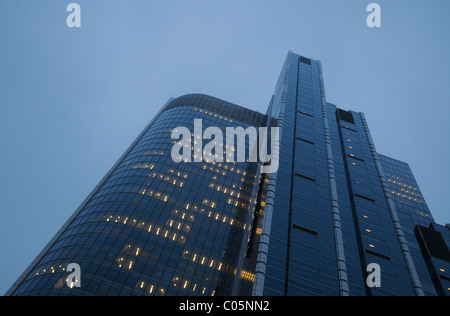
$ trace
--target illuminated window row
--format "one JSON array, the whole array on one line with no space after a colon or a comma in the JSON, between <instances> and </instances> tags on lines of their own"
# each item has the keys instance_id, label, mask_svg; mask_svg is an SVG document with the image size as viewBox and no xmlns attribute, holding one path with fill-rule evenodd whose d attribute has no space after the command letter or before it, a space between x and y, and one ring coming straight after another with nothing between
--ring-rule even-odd
<instances>
[{"instance_id":1,"label":"illuminated window row","mask_svg":"<svg viewBox=\"0 0 450 316\"><path fill-rule=\"evenodd\" d=\"M68 263L63 263L60 265L50 265L41 269L37 272L34 273L34 276L37 276L47 274L51 274L65 272L67 267L70 264Z\"/></svg>"},{"instance_id":2,"label":"illuminated window row","mask_svg":"<svg viewBox=\"0 0 450 316\"><path fill-rule=\"evenodd\" d=\"M407 190L401 189L400 191L408 194L413 196L420 197L420 195L413 192L411 192Z\"/></svg>"},{"instance_id":3,"label":"illuminated window row","mask_svg":"<svg viewBox=\"0 0 450 316\"><path fill-rule=\"evenodd\" d=\"M186 181L178 179L173 176L168 176L161 173L153 172L149 174L148 177L152 178L156 178L162 181L164 181L176 186L183 187ZM184 176L186 176L185 180L187 177L187 175Z\"/></svg>"},{"instance_id":4,"label":"illuminated window row","mask_svg":"<svg viewBox=\"0 0 450 316\"><path fill-rule=\"evenodd\" d=\"M203 152L202 151L202 148L199 148L195 149L194 145L200 144L196 141L201 139L202 138L198 135L196 136L193 132L191 135L191 141L193 138L193 146L192 144L191 147L191 151L195 151L199 153ZM228 155L231 157L236 150L236 147L229 145L225 144L224 147L224 151L223 149L224 155L227 151L231 150L233 152ZM245 149L239 142L237 145L237 150L241 149L245 150ZM171 140L170 144L175 144L179 142L179 141L175 139L176 140ZM218 145L217 141L213 141L215 142L208 142L211 144ZM233 161L229 161L226 163L235 164L237 163ZM185 144L184 148L188 149L190 145L186 144ZM175 130L176 133L179 130Z\"/></svg>"},{"instance_id":5,"label":"illuminated window row","mask_svg":"<svg viewBox=\"0 0 450 316\"><path fill-rule=\"evenodd\" d=\"M147 151L142 154L145 156L155 155L160 156L164 155L164 150L150 150L152 151Z\"/></svg>"},{"instance_id":6,"label":"illuminated window row","mask_svg":"<svg viewBox=\"0 0 450 316\"><path fill-rule=\"evenodd\" d=\"M133 165L133 169L148 169L153 170L155 166L154 164L138 164L134 166Z\"/></svg>"},{"instance_id":7,"label":"illuminated window row","mask_svg":"<svg viewBox=\"0 0 450 316\"><path fill-rule=\"evenodd\" d=\"M422 212L418 211L416 211L416 215L417 215L428 218L429 216L429 214L427 213Z\"/></svg>"},{"instance_id":8,"label":"illuminated window row","mask_svg":"<svg viewBox=\"0 0 450 316\"><path fill-rule=\"evenodd\" d=\"M177 209L173 209L171 213L171 216L174 216L183 220L186 220L193 223L196 217L188 212L184 212Z\"/></svg>"},{"instance_id":9,"label":"illuminated window row","mask_svg":"<svg viewBox=\"0 0 450 316\"><path fill-rule=\"evenodd\" d=\"M227 175L227 171L233 172L237 174L241 174L246 177L247 173L247 172L239 168L233 166L229 166L230 163L218 163L214 161L210 164L211 165L205 164L202 165L202 169L211 171L212 172L225 176ZM236 162L232 162L233 165ZM214 166L209 166L212 165Z\"/></svg>"},{"instance_id":10,"label":"illuminated window row","mask_svg":"<svg viewBox=\"0 0 450 316\"><path fill-rule=\"evenodd\" d=\"M204 295L209 295L209 293L206 286L200 286L196 283L187 278L182 278L177 276L173 276L171 283L171 286L178 288L182 290L189 291L197 294ZM211 296L215 296L215 291L211 292Z\"/></svg>"},{"instance_id":11,"label":"illuminated window row","mask_svg":"<svg viewBox=\"0 0 450 316\"><path fill-rule=\"evenodd\" d=\"M194 141L194 144L190 146L192 147L190 149L192 153L192 158L195 159L200 158L201 161L204 161L203 154L202 156L203 150L202 148L197 148L197 149L193 146L197 145L197 141ZM172 144L176 144L180 141L176 140L171 140L170 143ZM185 145L184 146L185 150L189 150L189 145L187 144ZM227 163L231 164L235 164L237 163L233 161L229 161ZM224 146L224 153L226 153L227 146ZM227 173L225 172L221 172L224 177ZM227 156L232 157L234 156L231 153ZM217 142L213 142L214 145L217 145ZM245 162L250 162L248 158ZM234 153L235 149L236 148L232 148ZM224 158L226 159L224 160L232 160L230 159ZM211 164L216 162L214 160Z\"/></svg>"},{"instance_id":12,"label":"illuminated window row","mask_svg":"<svg viewBox=\"0 0 450 316\"><path fill-rule=\"evenodd\" d=\"M115 216L111 215L111 216L105 218L107 222L111 222L118 223L131 226L142 230L148 233L156 235L181 244L185 244L186 240L186 237L178 232L168 228L162 227L145 222L141 221L137 221L136 219L130 219L127 217Z\"/></svg>"},{"instance_id":13,"label":"illuminated window row","mask_svg":"<svg viewBox=\"0 0 450 316\"><path fill-rule=\"evenodd\" d=\"M231 205L235 205L233 206L238 207L244 208L249 204L247 204L244 202L240 202L237 200L232 198L228 198L227 201L228 204Z\"/></svg>"},{"instance_id":14,"label":"illuminated window row","mask_svg":"<svg viewBox=\"0 0 450 316\"><path fill-rule=\"evenodd\" d=\"M158 287L155 285L149 282L143 281L138 281L135 287L136 289L140 289L145 291L148 295L162 296L166 295L166 289L163 287Z\"/></svg>"},{"instance_id":15,"label":"illuminated window row","mask_svg":"<svg viewBox=\"0 0 450 316\"><path fill-rule=\"evenodd\" d=\"M207 217L221 222L232 226L241 227L241 223L231 217L226 215L222 215L221 213L212 211L213 210L208 210L204 208L200 208L196 205L191 204L193 203L187 202L183 207L183 209L189 210L197 213L202 214ZM216 202L213 202L208 199L204 199L203 204L212 208L215 208L217 204ZM241 228L245 229L245 225Z\"/></svg>"},{"instance_id":16,"label":"illuminated window row","mask_svg":"<svg viewBox=\"0 0 450 316\"><path fill-rule=\"evenodd\" d=\"M216 259L210 258L206 256L203 256L199 254L189 250L184 250L182 254L182 258L188 261L196 263L218 271L229 271L230 267L229 265L223 263Z\"/></svg>"},{"instance_id":17,"label":"illuminated window row","mask_svg":"<svg viewBox=\"0 0 450 316\"><path fill-rule=\"evenodd\" d=\"M143 252L143 248L138 246L134 246L130 244L126 244L122 249L122 251L129 255L138 256L140 256Z\"/></svg>"},{"instance_id":18,"label":"illuminated window row","mask_svg":"<svg viewBox=\"0 0 450 316\"><path fill-rule=\"evenodd\" d=\"M156 177L160 179L165 179L171 177L187 180L189 176L187 173L183 173L176 170L172 168L171 167L168 171L168 173L172 174L174 176L168 176L163 173L161 173L153 172L149 174L149 177L155 178Z\"/></svg>"},{"instance_id":19,"label":"illuminated window row","mask_svg":"<svg viewBox=\"0 0 450 316\"><path fill-rule=\"evenodd\" d=\"M175 175L180 178L188 179L188 176L190 176L186 173L182 173L172 168L168 170L168 172Z\"/></svg>"},{"instance_id":20,"label":"illuminated window row","mask_svg":"<svg viewBox=\"0 0 450 316\"><path fill-rule=\"evenodd\" d=\"M221 119L227 121L231 123L233 122L233 120L225 116L223 116L219 114L207 111L207 110L202 109L194 108L194 111L197 111L201 113L207 114L213 117Z\"/></svg>"},{"instance_id":21,"label":"illuminated window row","mask_svg":"<svg viewBox=\"0 0 450 316\"><path fill-rule=\"evenodd\" d=\"M167 203L169 200L170 196L166 194L162 194L162 193L151 190L147 187L142 187L144 188L139 189L138 193L144 195L151 196L149 197L154 197L162 201Z\"/></svg>"},{"instance_id":22,"label":"illuminated window row","mask_svg":"<svg viewBox=\"0 0 450 316\"><path fill-rule=\"evenodd\" d=\"M247 195L246 195L241 194L238 190L234 190L227 187L216 182L212 182L207 186L210 188L222 193L230 195L231 197L240 198L247 200L249 199Z\"/></svg>"},{"instance_id":23,"label":"illuminated window row","mask_svg":"<svg viewBox=\"0 0 450 316\"><path fill-rule=\"evenodd\" d=\"M400 191L407 194L418 197L420 197L420 195L416 193L412 192L408 190L406 190L402 188L401 187ZM394 191L391 193L395 193Z\"/></svg>"},{"instance_id":24,"label":"illuminated window row","mask_svg":"<svg viewBox=\"0 0 450 316\"><path fill-rule=\"evenodd\" d=\"M209 200L210 199L205 198L204 200L203 198L202 204L211 208L215 209L217 206L217 202Z\"/></svg>"},{"instance_id":25,"label":"illuminated window row","mask_svg":"<svg viewBox=\"0 0 450 316\"><path fill-rule=\"evenodd\" d=\"M208 288L204 286L200 286L196 283L191 281L190 279L182 278L175 276L171 281L171 286L187 291L194 293L197 295L209 295ZM163 287L158 287L150 282L141 280L136 283L135 289L143 290L145 294L157 296L162 296L166 295L167 290ZM210 295L214 296L215 292Z\"/></svg>"},{"instance_id":26,"label":"illuminated window row","mask_svg":"<svg viewBox=\"0 0 450 316\"><path fill-rule=\"evenodd\" d=\"M254 184L254 180L250 179L247 177L242 177L240 180L240 182L253 185ZM218 181L218 176L214 175L212 178L213 181ZM233 184L233 188L236 188L236 186L237 185ZM240 185L239 190L242 190L242 186L241 187Z\"/></svg>"},{"instance_id":27,"label":"illuminated window row","mask_svg":"<svg viewBox=\"0 0 450 316\"><path fill-rule=\"evenodd\" d=\"M418 191L416 187L406 184L402 182L398 181L398 177L397 176L396 180L390 178L389 177L388 182L390 182L399 186L401 186L405 188L408 188L415 191Z\"/></svg>"},{"instance_id":28,"label":"illuminated window row","mask_svg":"<svg viewBox=\"0 0 450 316\"><path fill-rule=\"evenodd\" d=\"M401 197L418 203L422 203L423 201L420 199L414 198L410 196L408 196L405 194L399 193L401 192L391 191L391 193L399 197Z\"/></svg>"},{"instance_id":29,"label":"illuminated window row","mask_svg":"<svg viewBox=\"0 0 450 316\"><path fill-rule=\"evenodd\" d=\"M255 274L245 271L241 271L241 278L248 281L253 283L255 280Z\"/></svg>"},{"instance_id":30,"label":"illuminated window row","mask_svg":"<svg viewBox=\"0 0 450 316\"><path fill-rule=\"evenodd\" d=\"M151 251L140 246L129 244L125 244L121 250L121 254L115 259L115 264L120 268L128 270L132 270L135 264L138 256L143 259L141 260L146 260L151 257Z\"/></svg>"},{"instance_id":31,"label":"illuminated window row","mask_svg":"<svg viewBox=\"0 0 450 316\"><path fill-rule=\"evenodd\" d=\"M169 218L166 223L166 226L188 233L189 233L192 227L190 224L187 224L181 221L178 221L174 219Z\"/></svg>"},{"instance_id":32,"label":"illuminated window row","mask_svg":"<svg viewBox=\"0 0 450 316\"><path fill-rule=\"evenodd\" d=\"M136 260L130 258L128 259L124 258L126 257L121 256L117 257L117 258L115 262L119 268L123 268L128 270L132 270L135 264Z\"/></svg>"},{"instance_id":33,"label":"illuminated window row","mask_svg":"<svg viewBox=\"0 0 450 316\"><path fill-rule=\"evenodd\" d=\"M218 178L219 180L218 176L215 175L211 178L213 183L214 180L215 182L219 181ZM232 187L233 189L237 189L237 185L235 184L233 184ZM239 186L239 191L242 191L242 186Z\"/></svg>"}]
</instances>

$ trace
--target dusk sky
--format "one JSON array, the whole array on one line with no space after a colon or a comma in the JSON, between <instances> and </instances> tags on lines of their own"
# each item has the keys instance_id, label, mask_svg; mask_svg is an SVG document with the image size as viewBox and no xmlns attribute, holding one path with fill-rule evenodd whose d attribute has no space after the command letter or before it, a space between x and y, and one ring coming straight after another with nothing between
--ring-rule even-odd
<instances>
[{"instance_id":1,"label":"dusk sky","mask_svg":"<svg viewBox=\"0 0 450 316\"><path fill-rule=\"evenodd\" d=\"M364 112L378 152L409 163L434 218L440 224L450 223L450 213L447 200L449 194L450 112L449 76L450 72L450 1L446 0L229 0L225 1L211 0L44 0L40 1L0 0L0 207L2 219L0 223L0 296L8 289L65 222L169 98L191 93L204 93L264 113L267 108L288 50L322 62L327 101L347 110ZM382 28L368 28L366 7L372 1L381 5ZM68 28L66 7L71 1L81 5L81 28Z\"/></svg>"}]
</instances>

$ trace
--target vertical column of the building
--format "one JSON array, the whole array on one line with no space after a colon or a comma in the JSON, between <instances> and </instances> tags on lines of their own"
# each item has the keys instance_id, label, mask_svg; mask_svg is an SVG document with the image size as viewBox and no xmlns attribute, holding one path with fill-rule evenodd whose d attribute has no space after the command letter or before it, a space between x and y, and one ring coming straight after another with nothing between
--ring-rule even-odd
<instances>
[{"instance_id":1,"label":"vertical column of the building","mask_svg":"<svg viewBox=\"0 0 450 316\"><path fill-rule=\"evenodd\" d=\"M368 127L367 122L363 113L360 113L361 119L366 135L370 148L371 153L377 170L382 188L395 229L396 235L400 244L400 245L404 259L406 262L407 266L415 291L418 296L424 296L424 294L410 251L401 226L400 221L396 212L395 203L391 196L384 174L383 169L381 164L373 141Z\"/></svg>"},{"instance_id":2,"label":"vertical column of the building","mask_svg":"<svg viewBox=\"0 0 450 316\"><path fill-rule=\"evenodd\" d=\"M327 146L327 140L330 142L328 120L323 111L324 89L321 80L321 71L319 62L299 56L297 86L297 97L294 118L295 118L291 178L289 226L288 227L287 284L286 293L290 295L348 295L348 288L345 283L345 260L343 254L341 235L339 231L340 225L338 221L339 208L334 176L332 149Z\"/></svg>"},{"instance_id":3,"label":"vertical column of the building","mask_svg":"<svg viewBox=\"0 0 450 316\"><path fill-rule=\"evenodd\" d=\"M347 181L351 204L354 225L354 232L357 242L354 246L358 248L360 259L360 270L365 278L370 277L366 270L376 264L380 267L382 272L381 277L382 282L381 287L375 286L364 286L366 295L415 295L414 288L406 262L403 256L402 251L383 190L368 139L360 116L356 113L337 109L337 116L341 140L341 145L347 177Z\"/></svg>"},{"instance_id":4,"label":"vertical column of the building","mask_svg":"<svg viewBox=\"0 0 450 316\"><path fill-rule=\"evenodd\" d=\"M292 125L290 129L287 144L290 148L290 157L291 161L286 179L289 186L288 196L289 200L287 230L287 242L285 294L291 296L328 295L340 295L337 268L335 264L335 241L331 223L330 190L328 178L326 153L321 105L321 90L317 62L297 55L297 76L292 83L295 88L295 93L290 96L296 99L289 108L289 119Z\"/></svg>"},{"instance_id":5,"label":"vertical column of the building","mask_svg":"<svg viewBox=\"0 0 450 316\"><path fill-rule=\"evenodd\" d=\"M342 243L344 247L347 284L349 288L349 293L353 296L362 296L366 295L365 282L361 261L360 250L358 243L358 238L355 232L357 231L352 208L351 196L350 191L345 164L346 163L339 130L339 122L336 116L336 106L327 102L327 111L330 134L331 144L333 152L334 181L336 185L338 198L340 223L342 238Z\"/></svg>"},{"instance_id":6,"label":"vertical column of the building","mask_svg":"<svg viewBox=\"0 0 450 316\"><path fill-rule=\"evenodd\" d=\"M277 178L278 172L269 175L266 197L263 221L261 229L261 234L257 254L254 285L252 291L252 296L263 296L266 282L266 277L270 239L274 209L275 189L277 182ZM281 73L272 102L271 106L268 113L268 127L271 127L275 123L279 127L280 135L280 139L282 139L285 120L286 98L288 91L288 83L291 65L290 54L288 57L281 72ZM275 294L282 295L281 291Z\"/></svg>"},{"instance_id":7,"label":"vertical column of the building","mask_svg":"<svg viewBox=\"0 0 450 316\"><path fill-rule=\"evenodd\" d=\"M327 113L324 112L325 99L319 62L290 53L277 86L271 116L277 118L281 129L280 167L276 175L270 178L272 188L267 200L253 293L255 295L349 295L343 241L334 171L333 158Z\"/></svg>"},{"instance_id":8,"label":"vertical column of the building","mask_svg":"<svg viewBox=\"0 0 450 316\"><path fill-rule=\"evenodd\" d=\"M328 116L327 105L325 96L325 92L322 74L321 63L318 63L319 71L321 94L322 108L322 112L324 124L324 131L326 150L328 175L329 181L333 226L335 241L336 253L338 272L339 284L339 288L341 296L349 296L349 286L347 272L344 244L338 196L334 163Z\"/></svg>"}]
</instances>

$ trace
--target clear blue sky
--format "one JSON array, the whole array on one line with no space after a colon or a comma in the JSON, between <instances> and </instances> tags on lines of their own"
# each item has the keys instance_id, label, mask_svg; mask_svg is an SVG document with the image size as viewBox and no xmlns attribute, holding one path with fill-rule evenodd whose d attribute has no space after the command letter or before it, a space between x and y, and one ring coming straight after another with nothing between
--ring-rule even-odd
<instances>
[{"instance_id":1,"label":"clear blue sky","mask_svg":"<svg viewBox=\"0 0 450 316\"><path fill-rule=\"evenodd\" d=\"M365 112L378 152L409 163L435 219L440 223L450 222L448 203L450 112L449 81L450 67L450 1L446 0L221 0L78 0L82 10L82 28L70 30L66 25L68 0L25 1L21 0L0 0L0 254L0 294L4 293L30 263L168 99L188 93L205 93L264 113L288 50L322 61L327 100L345 109ZM369 29L366 25L366 5L377 1L382 7L382 29Z\"/></svg>"}]
</instances>

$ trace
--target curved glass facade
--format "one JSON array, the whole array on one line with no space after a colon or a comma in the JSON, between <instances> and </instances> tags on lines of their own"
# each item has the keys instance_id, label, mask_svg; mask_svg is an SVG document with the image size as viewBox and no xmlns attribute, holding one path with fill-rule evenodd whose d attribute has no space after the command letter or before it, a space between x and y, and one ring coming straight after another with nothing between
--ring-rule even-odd
<instances>
[{"instance_id":1,"label":"curved glass facade","mask_svg":"<svg viewBox=\"0 0 450 316\"><path fill-rule=\"evenodd\" d=\"M257 163L208 163L204 162L174 163L171 157L171 149L175 141L170 138L172 130L182 125L194 132L194 119L202 119L204 128L211 126L222 128L240 126L246 128L250 124L241 120L242 111L239 107L214 98L200 95L190 95L173 100L161 112L93 194L30 270L12 295L229 295L235 278L242 241L247 224L256 177ZM66 268L69 263L77 263L81 266L82 287L70 289L66 284L67 273ZM247 110L246 120L252 123L264 123L265 115ZM244 279L251 280L251 275L243 273ZM193 137L192 147L198 141Z\"/></svg>"}]
</instances>

